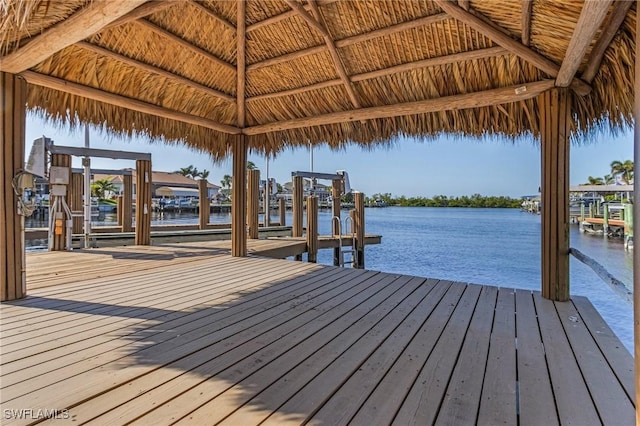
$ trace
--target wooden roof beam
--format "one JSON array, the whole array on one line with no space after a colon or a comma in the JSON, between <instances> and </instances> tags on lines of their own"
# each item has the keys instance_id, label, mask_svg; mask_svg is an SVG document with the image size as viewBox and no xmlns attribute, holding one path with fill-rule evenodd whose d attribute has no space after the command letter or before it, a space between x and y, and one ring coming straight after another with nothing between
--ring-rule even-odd
<instances>
[{"instance_id":1,"label":"wooden roof beam","mask_svg":"<svg viewBox=\"0 0 640 426\"><path fill-rule=\"evenodd\" d=\"M236 27L231 23L225 19L219 16L214 12L210 9L199 3L193 0L190 0L190 4L198 9L222 25L229 30L236 31Z\"/></svg>"},{"instance_id":2,"label":"wooden roof beam","mask_svg":"<svg viewBox=\"0 0 640 426\"><path fill-rule=\"evenodd\" d=\"M246 79L246 4L245 0L237 0L237 123L238 127L242 128L245 126L246 118L246 101L245 97Z\"/></svg>"},{"instance_id":3,"label":"wooden roof beam","mask_svg":"<svg viewBox=\"0 0 640 426\"><path fill-rule=\"evenodd\" d=\"M143 18L179 3L173 0L152 0L138 7L127 14L105 26L101 31L113 28Z\"/></svg>"},{"instance_id":4,"label":"wooden roof beam","mask_svg":"<svg viewBox=\"0 0 640 426\"><path fill-rule=\"evenodd\" d=\"M483 107L520 101L532 98L554 87L554 80L543 80L541 81L471 93L450 96L420 101L358 109L354 110L337 112L311 117L307 117L253 126L243 129L243 133L247 135L254 135L287 130L365 120L385 118L463 109Z\"/></svg>"},{"instance_id":5,"label":"wooden roof beam","mask_svg":"<svg viewBox=\"0 0 640 426\"><path fill-rule=\"evenodd\" d=\"M437 5L452 17L473 28L480 33L486 36L515 55L527 61L550 76L556 78L561 67L548 58L517 41L497 28L497 24L491 25L486 22L475 14L466 11L450 1L446 0L434 0ZM582 96L588 94L591 90L591 85L575 77L571 83L571 88L578 94Z\"/></svg>"},{"instance_id":6,"label":"wooden roof beam","mask_svg":"<svg viewBox=\"0 0 640 426\"><path fill-rule=\"evenodd\" d=\"M344 65L339 55L333 39L324 23L316 2L313 0L309 0L309 6L314 16L312 17L300 4L293 0L285 0L289 6L299 14L306 22L317 30L323 37L333 61L337 73L344 85L351 102L356 108L360 108L361 105L356 95L351 82Z\"/></svg>"},{"instance_id":7,"label":"wooden roof beam","mask_svg":"<svg viewBox=\"0 0 640 426\"><path fill-rule=\"evenodd\" d=\"M237 101L235 98L217 90L203 85L181 76L177 75L165 70L134 59L124 56L101 47L82 41L73 45L84 50L90 51L102 56L110 58L141 70L161 76L176 82L203 92L229 103Z\"/></svg>"},{"instance_id":8,"label":"wooden roof beam","mask_svg":"<svg viewBox=\"0 0 640 426\"><path fill-rule=\"evenodd\" d=\"M242 130L237 127L221 124L205 118L167 109L156 105L98 89L30 71L25 71L20 73L26 80L30 84L48 88L73 95L140 112L168 119L195 125L229 134L240 134Z\"/></svg>"},{"instance_id":9,"label":"wooden roof beam","mask_svg":"<svg viewBox=\"0 0 640 426\"><path fill-rule=\"evenodd\" d=\"M236 73L236 67L231 64L226 62L207 51L190 43L174 34L144 19L141 19L134 22L137 24L145 27L151 31L159 35L196 54L200 55L225 68Z\"/></svg>"},{"instance_id":10,"label":"wooden roof beam","mask_svg":"<svg viewBox=\"0 0 640 426\"><path fill-rule=\"evenodd\" d=\"M561 66L556 79L556 86L561 87L568 87L575 76L578 69L588 49L592 42L597 31L607 15L612 0L600 0L596 1L585 1L577 24L571 39Z\"/></svg>"},{"instance_id":11,"label":"wooden roof beam","mask_svg":"<svg viewBox=\"0 0 640 426\"><path fill-rule=\"evenodd\" d=\"M600 67L606 51L625 19L629 10L634 2L626 0L615 0L612 11L603 25L602 33L591 51L590 57L585 70L580 77L585 81L591 84Z\"/></svg>"},{"instance_id":12,"label":"wooden roof beam","mask_svg":"<svg viewBox=\"0 0 640 426\"><path fill-rule=\"evenodd\" d=\"M288 19L298 14L295 10L290 10L280 14L272 16L263 20L247 26L246 30L248 34L249 33L263 27L274 24L283 20ZM327 4L334 3L340 0L323 0L319 3L323 4ZM310 6L306 4L302 6L306 9L304 10L309 10Z\"/></svg>"},{"instance_id":13,"label":"wooden roof beam","mask_svg":"<svg viewBox=\"0 0 640 426\"><path fill-rule=\"evenodd\" d=\"M340 48L370 40L375 38L384 36L411 29L429 25L450 18L445 12L420 18L364 33L352 36L339 40L335 41L335 47ZM297 58L319 53L326 49L326 45L322 45L304 49L254 63L248 66L249 71L289 61Z\"/></svg>"},{"instance_id":14,"label":"wooden roof beam","mask_svg":"<svg viewBox=\"0 0 640 426\"><path fill-rule=\"evenodd\" d=\"M399 65L368 72L357 74L351 76L351 81L361 81L370 79L423 68L439 66L459 62L482 59L509 54L509 51L501 47L491 47L477 50L441 56ZM342 84L341 79L335 79L298 88L255 96L247 99L249 101L254 101L277 97L282 97L335 86Z\"/></svg>"},{"instance_id":15,"label":"wooden roof beam","mask_svg":"<svg viewBox=\"0 0 640 426\"><path fill-rule=\"evenodd\" d=\"M521 28L522 35L521 36L522 44L529 47L531 36L531 20L533 0L522 0Z\"/></svg>"},{"instance_id":16,"label":"wooden roof beam","mask_svg":"<svg viewBox=\"0 0 640 426\"><path fill-rule=\"evenodd\" d=\"M33 67L63 49L100 31L107 25L144 3L147 0L108 0L92 2L66 19L45 30L39 35L34 37L25 44L6 56L0 58L0 71L16 74Z\"/></svg>"}]
</instances>

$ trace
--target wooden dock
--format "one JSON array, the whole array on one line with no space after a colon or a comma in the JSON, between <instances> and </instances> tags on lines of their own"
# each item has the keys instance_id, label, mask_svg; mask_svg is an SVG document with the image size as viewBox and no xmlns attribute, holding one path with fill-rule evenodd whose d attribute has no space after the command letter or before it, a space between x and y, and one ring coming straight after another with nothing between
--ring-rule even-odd
<instances>
[{"instance_id":1,"label":"wooden dock","mask_svg":"<svg viewBox=\"0 0 640 426\"><path fill-rule=\"evenodd\" d=\"M5 424L31 424L38 409L57 410L57 418L43 424L194 424L252 425L257 424L413 424L630 425L634 423L633 359L586 298L576 297L564 303L543 300L538 292L493 287L272 259L256 256L279 245L300 243L294 240L249 240L249 258L234 258L217 242L29 254L27 260L29 298L2 304L1 399Z\"/></svg>"}]
</instances>

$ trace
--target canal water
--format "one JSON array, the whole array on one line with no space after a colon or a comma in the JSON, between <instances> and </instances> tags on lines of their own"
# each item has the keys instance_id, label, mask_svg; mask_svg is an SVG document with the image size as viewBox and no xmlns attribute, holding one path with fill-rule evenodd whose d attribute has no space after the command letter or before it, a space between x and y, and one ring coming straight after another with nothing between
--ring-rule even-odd
<instances>
[{"instance_id":1,"label":"canal water","mask_svg":"<svg viewBox=\"0 0 640 426\"><path fill-rule=\"evenodd\" d=\"M517 209L492 209L387 207L366 209L366 233L382 235L382 244L367 246L365 253L366 269L464 282L540 290L541 234L540 216L522 212ZM587 296L628 349L632 350L633 334L632 306L618 295L589 268L572 257L570 268L572 294ZM580 233L577 225L571 225L571 245L598 261L614 276L630 287L633 274L632 253L624 250L622 240ZM194 214L165 213L162 217L158 213L152 218L153 224L198 223L198 217ZM319 211L320 234L330 234L331 222L331 211ZM331 265L333 261L333 250L321 250L318 257L319 263ZM211 223L231 223L231 214L211 214ZM107 215L100 218L99 224L113 224L114 216ZM291 215L287 214L287 224L291 224ZM273 220L279 220L275 214Z\"/></svg>"}]
</instances>

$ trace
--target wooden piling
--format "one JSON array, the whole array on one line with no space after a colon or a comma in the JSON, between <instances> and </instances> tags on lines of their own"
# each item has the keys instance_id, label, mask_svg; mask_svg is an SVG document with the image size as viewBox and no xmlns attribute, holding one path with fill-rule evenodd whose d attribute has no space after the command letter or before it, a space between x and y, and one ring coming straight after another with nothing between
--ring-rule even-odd
<instances>
[{"instance_id":1,"label":"wooden piling","mask_svg":"<svg viewBox=\"0 0 640 426\"><path fill-rule=\"evenodd\" d=\"M542 243L541 247L542 267L542 297L556 301L567 301L569 297L569 153L569 141L571 117L571 93L569 88L554 88L540 95L538 99L541 111L540 126L541 130L542 202Z\"/></svg>"},{"instance_id":2,"label":"wooden piling","mask_svg":"<svg viewBox=\"0 0 640 426\"><path fill-rule=\"evenodd\" d=\"M119 195L116 200L116 207L117 225L122 228L123 221L122 216L123 210L122 212L123 206L123 196Z\"/></svg>"},{"instance_id":3,"label":"wooden piling","mask_svg":"<svg viewBox=\"0 0 640 426\"><path fill-rule=\"evenodd\" d=\"M50 209L49 214L54 216L55 223L55 230L53 238L53 245L51 249L53 251L64 251L65 249L67 229L66 228L66 215L63 208L61 206L58 213L57 213L52 210L53 204L53 196L50 200ZM53 154L51 157L51 166L68 168L69 173L69 177L71 180L71 156L67 154ZM69 186L66 186L67 191L65 197L65 202L69 202L71 197L69 197Z\"/></svg>"},{"instance_id":4,"label":"wooden piling","mask_svg":"<svg viewBox=\"0 0 640 426\"><path fill-rule=\"evenodd\" d=\"M245 135L239 135L232 146L233 160L232 183L232 256L237 257L246 257L247 253L246 214L247 192L246 194L247 158L247 144Z\"/></svg>"},{"instance_id":5,"label":"wooden piling","mask_svg":"<svg viewBox=\"0 0 640 426\"><path fill-rule=\"evenodd\" d=\"M292 237L302 237L303 233L303 178L300 176L293 176L293 183L292 206L293 221L292 228ZM299 261L303 259L301 255L297 255L294 259Z\"/></svg>"},{"instance_id":6,"label":"wooden piling","mask_svg":"<svg viewBox=\"0 0 640 426\"><path fill-rule=\"evenodd\" d=\"M11 73L0 72L0 84L2 111L2 124L0 131L2 138L2 144L0 148L0 162L2 166L2 184L0 190L0 301L7 301L26 297L26 274L24 254L24 233L22 225L22 219L18 214L18 198L12 189L12 179L24 168L25 146L26 99L27 92L26 81L22 78Z\"/></svg>"},{"instance_id":7,"label":"wooden piling","mask_svg":"<svg viewBox=\"0 0 640 426\"><path fill-rule=\"evenodd\" d=\"M362 270L365 266L365 257L364 253L365 243L365 222L364 199L364 194L359 192L354 194L354 202L355 206L354 211L354 223L356 238L356 263L355 267Z\"/></svg>"},{"instance_id":8,"label":"wooden piling","mask_svg":"<svg viewBox=\"0 0 640 426\"><path fill-rule=\"evenodd\" d=\"M248 173L247 206L248 239L259 239L259 203L260 191L259 189L260 173L259 169L252 169L247 171Z\"/></svg>"},{"instance_id":9,"label":"wooden piling","mask_svg":"<svg viewBox=\"0 0 640 426\"><path fill-rule=\"evenodd\" d=\"M150 237L151 219L151 195L152 181L151 162L147 160L136 160L136 213L135 236L135 245L151 245Z\"/></svg>"},{"instance_id":10,"label":"wooden piling","mask_svg":"<svg viewBox=\"0 0 640 426\"><path fill-rule=\"evenodd\" d=\"M131 232L133 228L133 222L132 224L133 214L133 179L132 175L123 175L123 187L122 210L122 232Z\"/></svg>"},{"instance_id":11,"label":"wooden piling","mask_svg":"<svg viewBox=\"0 0 640 426\"><path fill-rule=\"evenodd\" d=\"M341 212L342 181L339 179L332 179L332 231L333 235L338 235L341 239L341 232L342 234L340 218ZM334 266L340 266L340 248L336 247L333 251L333 262Z\"/></svg>"},{"instance_id":12,"label":"wooden piling","mask_svg":"<svg viewBox=\"0 0 640 426\"><path fill-rule=\"evenodd\" d=\"M609 215L610 213L608 204L604 204L603 209L603 236L606 238L608 236L609 226Z\"/></svg>"},{"instance_id":13,"label":"wooden piling","mask_svg":"<svg viewBox=\"0 0 640 426\"><path fill-rule=\"evenodd\" d=\"M308 262L317 263L318 243L318 196L312 195L307 197L307 227L306 238L307 244Z\"/></svg>"},{"instance_id":14,"label":"wooden piling","mask_svg":"<svg viewBox=\"0 0 640 426\"><path fill-rule=\"evenodd\" d=\"M279 201L279 216L280 226L286 226L286 202L285 198L280 198Z\"/></svg>"},{"instance_id":15,"label":"wooden piling","mask_svg":"<svg viewBox=\"0 0 640 426\"><path fill-rule=\"evenodd\" d=\"M208 196L208 182L205 178L198 181L199 193L199 229L206 229L209 223L210 219L210 200Z\"/></svg>"}]
</instances>

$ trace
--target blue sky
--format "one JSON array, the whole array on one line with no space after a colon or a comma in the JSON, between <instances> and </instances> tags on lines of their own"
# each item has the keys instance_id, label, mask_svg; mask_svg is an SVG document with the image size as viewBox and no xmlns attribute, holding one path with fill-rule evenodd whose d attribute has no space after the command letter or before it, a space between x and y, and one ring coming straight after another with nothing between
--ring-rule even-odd
<instances>
[{"instance_id":1,"label":"blue sky","mask_svg":"<svg viewBox=\"0 0 640 426\"><path fill-rule=\"evenodd\" d=\"M369 195L376 193L391 193L395 196L431 196L438 195L456 196L477 193L485 195L505 195L515 197L536 193L540 183L540 151L531 139L521 139L514 144L500 139L466 140L444 138L427 143L411 139L401 140L394 148L367 151L354 147L338 153L321 147L314 150L314 172L333 173L338 170L348 170L352 187ZM153 170L172 171L190 165L211 171L209 181L218 184L225 174L231 174L231 159L215 166L207 155L182 147L151 144L144 139L122 140L91 131L91 147L96 148L145 152L152 153ZM601 135L595 140L589 140L571 148L571 185L584 183L589 175L603 176L609 172L609 164L614 160L633 159L633 133L630 129L617 136ZM30 113L27 118L27 156L33 140L43 135L53 139L57 145L84 146L84 132L80 130L72 132L49 125ZM308 148L285 152L270 162L270 176L283 183L291 180L291 171L310 171L310 157ZM134 167L134 161L92 159L92 167L108 169ZM260 168L264 179L266 160L262 157L250 155L249 159ZM74 158L74 167L80 167L80 159Z\"/></svg>"}]
</instances>

